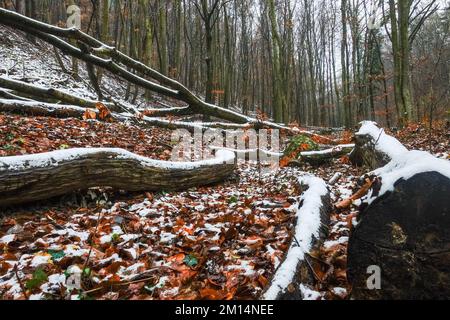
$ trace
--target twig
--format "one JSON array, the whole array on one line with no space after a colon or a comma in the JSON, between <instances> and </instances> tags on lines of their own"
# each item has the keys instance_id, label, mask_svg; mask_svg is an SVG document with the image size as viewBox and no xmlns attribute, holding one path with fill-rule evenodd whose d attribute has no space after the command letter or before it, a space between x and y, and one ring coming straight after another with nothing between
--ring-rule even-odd
<instances>
[{"instance_id":1,"label":"twig","mask_svg":"<svg viewBox=\"0 0 450 320\"><path fill-rule=\"evenodd\" d=\"M86 260L83 266L83 268L82 270L84 275L84 269L85 271L88 265L93 248L93 240L95 237L97 233L100 222L102 218L101 213L101 211L99 211L98 216L98 220L93 234L92 235L91 240L91 244L87 259Z\"/></svg>"},{"instance_id":2,"label":"twig","mask_svg":"<svg viewBox=\"0 0 450 320\"><path fill-rule=\"evenodd\" d=\"M317 273L315 271L308 258L308 256L310 256L307 252L305 256L305 261L306 261L309 267L317 281L323 282L323 278L322 280Z\"/></svg>"},{"instance_id":3,"label":"twig","mask_svg":"<svg viewBox=\"0 0 450 320\"><path fill-rule=\"evenodd\" d=\"M25 288L20 277L19 278L18 269L17 265L15 265L14 270L15 275L18 281L23 294L24 294L24 296L28 301L28 296Z\"/></svg>"},{"instance_id":4,"label":"twig","mask_svg":"<svg viewBox=\"0 0 450 320\"><path fill-rule=\"evenodd\" d=\"M147 277L142 279L132 280L131 280L127 282L121 282L113 284L111 285L116 286L127 286L133 284L150 281L150 280L154 279L154 276L150 276L152 277ZM83 291L83 294L88 294L96 292L101 290L105 288L105 286L101 286L94 289L86 291ZM139 277L139 276L146 275L151 272L159 270L161 268L157 267L159 268L154 268L146 271L142 274L134 277L132 278L135 279Z\"/></svg>"},{"instance_id":5,"label":"twig","mask_svg":"<svg viewBox=\"0 0 450 320\"><path fill-rule=\"evenodd\" d=\"M381 137L384 132L384 130L382 127L380 130L380 133L377 139L378 140L376 140L374 145L377 145Z\"/></svg>"}]
</instances>

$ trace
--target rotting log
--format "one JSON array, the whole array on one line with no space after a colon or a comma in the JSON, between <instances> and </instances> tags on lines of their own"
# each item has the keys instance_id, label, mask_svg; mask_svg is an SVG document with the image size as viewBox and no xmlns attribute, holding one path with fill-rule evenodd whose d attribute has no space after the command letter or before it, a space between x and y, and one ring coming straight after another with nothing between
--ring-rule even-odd
<instances>
[{"instance_id":1,"label":"rotting log","mask_svg":"<svg viewBox=\"0 0 450 320\"><path fill-rule=\"evenodd\" d=\"M387 135L383 129L378 127L377 123L366 121L362 123L360 131L356 133L354 138L355 142L355 147L350 156L350 160L354 165L367 167L372 170L385 166L388 163L399 153L407 151L407 148L401 144L398 140L391 136Z\"/></svg>"},{"instance_id":2,"label":"rotting log","mask_svg":"<svg viewBox=\"0 0 450 320\"><path fill-rule=\"evenodd\" d=\"M450 298L450 210L450 203L448 199L450 192L450 179L436 172L423 172L407 180L402 179L397 182L393 191L389 192L378 198L360 214L358 223L351 233L348 250L348 276L353 288L351 298L359 300L385 300L398 299L403 300L418 299L432 300L439 299L446 300ZM377 279L377 269L380 273ZM368 283L373 286L369 288Z\"/></svg>"},{"instance_id":3,"label":"rotting log","mask_svg":"<svg viewBox=\"0 0 450 320\"><path fill-rule=\"evenodd\" d=\"M327 162L333 159L339 158L348 155L355 148L355 144L348 144L344 145L339 145L335 147L323 150L318 151L302 152L299 155L299 160L293 160L289 162L289 165L293 165L293 166L301 164L302 162L306 162L315 165L319 165Z\"/></svg>"},{"instance_id":4,"label":"rotting log","mask_svg":"<svg viewBox=\"0 0 450 320\"><path fill-rule=\"evenodd\" d=\"M232 173L236 167L233 153L222 151L216 152L216 158L200 162L184 163L161 161L139 156L121 149L70 149L40 154L0 158L0 207L23 204L63 195L77 190L95 187L111 187L118 190L137 191L182 190L193 187L208 185L222 181Z\"/></svg>"},{"instance_id":5,"label":"rotting log","mask_svg":"<svg viewBox=\"0 0 450 320\"><path fill-rule=\"evenodd\" d=\"M359 138L364 137L360 150L364 151L362 161L373 169L389 160L388 164L371 172L370 188L366 198L362 199L358 221L350 234L348 249L348 279L352 286L351 298L356 299L390 300L394 299L409 300L422 299L426 300L445 299L450 298L450 238L448 230L450 229L450 203L448 199L450 192L450 162L434 157L431 153L414 150L410 151L395 138L386 134L374 123L365 121L358 134Z\"/></svg>"}]
</instances>

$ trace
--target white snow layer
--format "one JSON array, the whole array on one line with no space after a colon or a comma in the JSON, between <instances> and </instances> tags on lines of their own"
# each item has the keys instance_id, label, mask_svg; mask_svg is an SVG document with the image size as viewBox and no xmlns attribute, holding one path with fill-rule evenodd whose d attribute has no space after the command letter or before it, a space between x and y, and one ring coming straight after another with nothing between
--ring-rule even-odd
<instances>
[{"instance_id":1,"label":"white snow layer","mask_svg":"<svg viewBox=\"0 0 450 320\"><path fill-rule=\"evenodd\" d=\"M277 270L270 286L263 296L263 300L275 300L280 292L283 292L292 282L294 278L298 263L304 259L304 255L310 251L314 238L319 238L319 232L321 224L320 210L322 206L322 197L326 195L328 191L326 183L321 179L311 175L306 175L299 178L300 184L309 186L308 190L301 196L300 200L303 200L303 204L296 213L297 221L294 234L294 239L284 261Z\"/></svg>"},{"instance_id":2,"label":"white snow layer","mask_svg":"<svg viewBox=\"0 0 450 320\"><path fill-rule=\"evenodd\" d=\"M235 158L234 153L228 151L220 150L216 152L216 158L193 162L173 162L157 160L152 159L137 155L123 149L113 148L75 148L73 149L61 150L45 153L29 155L8 157L0 158L0 171L18 171L27 168L37 168L51 166L57 166L62 162L70 161L81 157L99 153L106 153L113 159L130 159L138 161L143 167L156 167L164 169L187 170L226 163L234 163Z\"/></svg>"},{"instance_id":3,"label":"white snow layer","mask_svg":"<svg viewBox=\"0 0 450 320\"><path fill-rule=\"evenodd\" d=\"M361 123L362 126L358 134L368 134L377 142L375 148L379 151L389 156L392 160L385 166L375 170L371 173L381 178L382 184L378 196L383 196L386 192L394 190L394 184L401 179L407 180L420 173L429 172L437 172L450 179L450 161L437 158L427 152L414 150L410 151L405 147L395 138L386 134L383 129L378 128L375 122L366 121ZM371 194L368 195L369 203L373 202L376 197L371 198Z\"/></svg>"},{"instance_id":4,"label":"white snow layer","mask_svg":"<svg viewBox=\"0 0 450 320\"><path fill-rule=\"evenodd\" d=\"M387 135L384 131L384 129L380 129L375 122L369 121L361 121L361 127L357 135L369 135L373 138L376 143L375 148L379 151L387 155L392 159L399 155L408 151L406 147L401 144L398 140L391 136Z\"/></svg>"}]
</instances>

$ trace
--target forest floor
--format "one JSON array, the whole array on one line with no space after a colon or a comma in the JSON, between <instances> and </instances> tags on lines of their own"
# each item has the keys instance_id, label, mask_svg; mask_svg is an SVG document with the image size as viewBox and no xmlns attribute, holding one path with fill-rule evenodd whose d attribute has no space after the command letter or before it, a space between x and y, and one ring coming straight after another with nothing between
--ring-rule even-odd
<instances>
[{"instance_id":1,"label":"forest floor","mask_svg":"<svg viewBox=\"0 0 450 320\"><path fill-rule=\"evenodd\" d=\"M257 299L279 265L292 240L293 227L300 194L297 178L307 171L329 182L339 172L340 178L330 186L333 204L346 199L359 189L359 179L367 170L351 166L346 156L322 166L302 165L261 174L257 163L240 162L235 176L216 186L189 189L183 192L128 193L106 189L92 189L26 207L0 211L0 299ZM153 159L170 160L172 146L170 132L162 129L142 129L130 124L108 123L92 120L61 119L0 114L0 157L30 154L79 147L118 147ZM19 33L0 28L0 75L37 85L47 85L87 98L95 99L94 91L90 86L82 65L79 78L64 72L55 58L53 49L43 44L33 45ZM331 216L330 235L322 247L306 257L316 279L315 285L308 290L308 299L346 299L351 291L346 278L346 249L351 226L358 212L359 202L355 202L345 210L334 209ZM430 135L425 126L413 125L400 132L390 132L409 148L429 151L439 157L447 159L449 151L448 126L436 125ZM105 72L103 88L118 100L127 95L127 85ZM154 95L152 101L146 103L142 93L131 90L130 98L137 107L155 107L174 102ZM67 290L66 279L83 270L81 291ZM341 132L329 136L346 144L352 133ZM70 69L70 60L63 56L64 69Z\"/></svg>"},{"instance_id":2,"label":"forest floor","mask_svg":"<svg viewBox=\"0 0 450 320\"><path fill-rule=\"evenodd\" d=\"M261 175L256 163L240 162L237 173L225 182L215 186L190 189L184 192L168 192L131 194L104 189L92 189L29 207L16 208L2 212L0 223L0 299L60 299L70 297L74 299L257 299L280 263L291 241L299 192L295 178L307 171L329 182L338 172L340 177L330 188L334 205L348 198L360 188L359 179L366 171L352 166L345 156L323 166L302 165L296 168L284 168ZM8 156L37 153L76 147L119 147L150 158L169 160L171 153L170 133L162 129L143 129L127 124L101 122L94 120L60 119L37 117L25 117L2 114L0 118L0 156ZM344 210L333 209L329 237L320 249L306 257L316 279L315 286L308 290L310 299L346 299L351 291L346 278L346 248L351 227L358 213L359 201ZM428 130L420 126L411 126L404 130L392 133L410 148L429 150L438 157L449 158L448 128L442 125L435 128L430 137ZM80 269L85 271L81 292L67 290L65 280ZM349 133L331 135L335 139L348 139Z\"/></svg>"}]
</instances>

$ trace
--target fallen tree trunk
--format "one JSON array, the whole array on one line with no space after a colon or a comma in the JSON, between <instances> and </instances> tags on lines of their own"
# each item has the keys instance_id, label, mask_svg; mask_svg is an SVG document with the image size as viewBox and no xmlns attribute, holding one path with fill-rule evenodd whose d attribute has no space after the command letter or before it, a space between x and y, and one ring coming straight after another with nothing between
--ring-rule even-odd
<instances>
[{"instance_id":1,"label":"fallen tree trunk","mask_svg":"<svg viewBox=\"0 0 450 320\"><path fill-rule=\"evenodd\" d=\"M0 99L0 112L31 116L37 116L61 118L75 118L82 119L87 109L78 106L54 104L36 101L28 101L8 99ZM140 117L136 117L132 115L126 114L111 113L112 119L120 122L129 121L143 128L147 128L155 126L171 130L184 129L192 133L198 130L215 130L224 131L234 129L248 129L243 125L215 122L213 123L199 123L176 121L169 120L158 118L153 118L144 116ZM99 115L98 110L94 109L92 111Z\"/></svg>"},{"instance_id":2,"label":"fallen tree trunk","mask_svg":"<svg viewBox=\"0 0 450 320\"><path fill-rule=\"evenodd\" d=\"M189 163L159 161L136 155L121 149L72 149L33 155L0 158L0 207L22 204L47 199L90 187L110 187L121 190L136 191L181 190L220 182L230 175L235 169L234 154L226 151L217 151L215 159Z\"/></svg>"},{"instance_id":3,"label":"fallen tree trunk","mask_svg":"<svg viewBox=\"0 0 450 320\"><path fill-rule=\"evenodd\" d=\"M407 180L400 179L395 185L394 191L387 193L379 198L360 214L358 223L351 234L348 250L348 272L349 280L352 285L352 298L359 300L399 300L421 299L430 300L450 298L450 237L449 233L450 225L450 206L448 198L450 190L450 178L436 172L422 172ZM377 265L379 272L379 290L375 290L367 284L376 285L378 282L367 282L370 275L369 268ZM372 275L375 269L371 269Z\"/></svg>"},{"instance_id":4,"label":"fallen tree trunk","mask_svg":"<svg viewBox=\"0 0 450 320\"><path fill-rule=\"evenodd\" d=\"M348 144L344 145L339 145L335 147L323 150L318 151L314 151L302 152L299 154L300 160L292 160L289 165L294 165L303 162L305 162L316 165L322 164L333 159L339 158L343 156L347 155L355 148L355 144Z\"/></svg>"},{"instance_id":5,"label":"fallen tree trunk","mask_svg":"<svg viewBox=\"0 0 450 320\"><path fill-rule=\"evenodd\" d=\"M86 109L80 107L46 103L45 102L27 101L20 100L0 99L0 111L3 112L22 115L35 116L39 116L61 118L82 118L83 114L85 113Z\"/></svg>"},{"instance_id":6,"label":"fallen tree trunk","mask_svg":"<svg viewBox=\"0 0 450 320\"><path fill-rule=\"evenodd\" d=\"M0 77L0 88L5 88L27 96L34 98L36 102L42 103L46 103L50 100L76 106L86 108L91 108L95 109L98 103L100 103L107 107L110 111L121 112L125 111L135 113L139 112L133 109L115 101L111 102L90 100L81 98L53 88L32 85L21 81ZM144 114L152 117L175 116L182 116L192 114L191 110L186 107L176 107L172 108L150 109L145 110ZM3 95L1 90L0 92L1 96L9 99L33 101L26 97L17 96L6 92Z\"/></svg>"},{"instance_id":7,"label":"fallen tree trunk","mask_svg":"<svg viewBox=\"0 0 450 320\"><path fill-rule=\"evenodd\" d=\"M299 153L299 159L289 161L288 165L294 166L303 164L301 163L305 162L318 165L331 160L337 158L347 155L352 151L355 146L354 144L347 144L345 145L338 145L335 147L323 150L318 151L304 152ZM212 149L217 150L223 150L230 151L235 153L237 157L244 157L251 154L262 154L268 157L276 157L281 159L285 154L282 152L278 152L270 151L258 148L252 149L237 149L218 147L212 147Z\"/></svg>"},{"instance_id":8,"label":"fallen tree trunk","mask_svg":"<svg viewBox=\"0 0 450 320\"><path fill-rule=\"evenodd\" d=\"M81 98L56 89L37 86L31 85L24 82L10 79L4 77L0 77L0 87L6 88L20 93L24 93L30 96L34 97L47 99L51 99L56 100L53 102L58 102L60 101L69 104L87 108L96 108L96 105L99 101L90 100ZM108 107L112 111L121 111L115 104L107 102L100 102Z\"/></svg>"},{"instance_id":9,"label":"fallen tree trunk","mask_svg":"<svg viewBox=\"0 0 450 320\"><path fill-rule=\"evenodd\" d=\"M450 227L450 204L448 197L450 190L450 163L427 152L413 150L409 151L395 138L386 134L372 122L365 122L357 135L371 142L359 147L372 157L364 158L368 167L389 161L388 164L369 173L366 185L348 201L341 202L337 207L346 207L353 200L367 192L367 196L362 199L358 221L350 234L348 250L348 279L352 286L352 299L448 299L450 295L450 237L448 231Z\"/></svg>"},{"instance_id":10,"label":"fallen tree trunk","mask_svg":"<svg viewBox=\"0 0 450 320\"><path fill-rule=\"evenodd\" d=\"M314 273L308 261L308 255L315 249L319 248L329 233L329 227L330 215L332 208L331 204L330 193L325 182L321 179L310 175L306 175L299 178L299 182L302 187L307 190L301 195L300 200L299 208L296 215L297 219L292 241L284 260L278 268L262 295L262 300L306 300L314 298L309 296L309 290L308 286L314 282Z\"/></svg>"}]
</instances>

